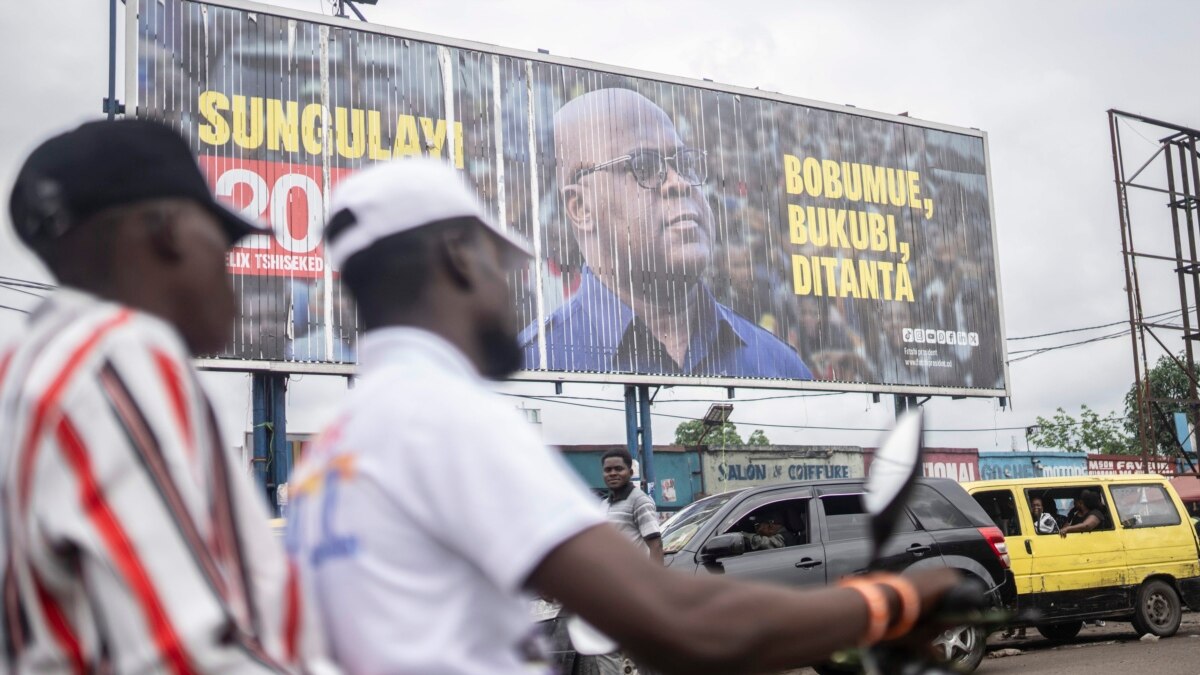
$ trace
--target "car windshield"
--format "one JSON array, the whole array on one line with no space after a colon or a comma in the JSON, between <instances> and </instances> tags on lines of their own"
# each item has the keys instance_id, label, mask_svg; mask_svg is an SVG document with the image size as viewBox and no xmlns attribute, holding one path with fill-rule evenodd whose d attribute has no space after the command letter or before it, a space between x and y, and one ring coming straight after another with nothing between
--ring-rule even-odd
<instances>
[{"instance_id":1,"label":"car windshield","mask_svg":"<svg viewBox=\"0 0 1200 675\"><path fill-rule=\"evenodd\" d=\"M674 553L684 548L706 521L737 494L737 492L729 492L700 500L688 506L669 519L664 526L662 537L663 553Z\"/></svg>"}]
</instances>

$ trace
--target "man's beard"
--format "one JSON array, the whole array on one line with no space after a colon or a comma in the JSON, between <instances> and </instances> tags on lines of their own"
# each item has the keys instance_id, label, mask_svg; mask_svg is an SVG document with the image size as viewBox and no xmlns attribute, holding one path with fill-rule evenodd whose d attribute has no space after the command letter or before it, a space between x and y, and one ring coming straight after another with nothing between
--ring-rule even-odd
<instances>
[{"instance_id":1,"label":"man's beard","mask_svg":"<svg viewBox=\"0 0 1200 675\"><path fill-rule=\"evenodd\" d=\"M495 380L503 379L520 369L523 364L524 352L515 335L498 326L490 325L484 327L479 334L484 362L481 373L485 377Z\"/></svg>"}]
</instances>

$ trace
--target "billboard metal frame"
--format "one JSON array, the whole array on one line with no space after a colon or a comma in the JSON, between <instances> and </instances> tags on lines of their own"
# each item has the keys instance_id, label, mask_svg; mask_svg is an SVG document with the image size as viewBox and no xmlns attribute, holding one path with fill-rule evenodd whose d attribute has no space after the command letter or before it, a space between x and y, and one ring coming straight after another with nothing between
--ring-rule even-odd
<instances>
[{"instance_id":1,"label":"billboard metal frame","mask_svg":"<svg viewBox=\"0 0 1200 675\"><path fill-rule=\"evenodd\" d=\"M387 35L441 46L644 79L823 110L978 138L982 141L989 197L988 205L994 256L998 260L998 244L988 134L981 130L819 101L751 88L730 85L537 52L532 52L483 43L242 0L187 0L201 4L273 16L355 31ZM515 381L562 383L569 382L639 385L689 386L877 393L1007 399L1010 395L1010 379L1004 320L1004 306L999 265L994 264L999 332L1005 387L1000 389L821 381L804 381L718 377L675 376L553 371L522 371L508 378ZM260 372L353 376L357 371L354 364L202 358L195 361L200 369L217 371ZM142 0L126 0L125 105L131 115L137 111L138 14Z\"/></svg>"},{"instance_id":2,"label":"billboard metal frame","mask_svg":"<svg viewBox=\"0 0 1200 675\"><path fill-rule=\"evenodd\" d=\"M1156 451L1155 419L1161 425L1170 420L1162 405L1186 408L1192 421L1200 418L1200 397L1193 342L1200 339L1200 237L1197 230L1200 226L1200 130L1110 108L1108 112L1124 266L1133 362L1138 430L1142 461L1148 473ZM1171 264L1177 279L1180 320L1179 325L1145 316L1138 263L1159 268ZM1135 226L1129 203L1130 194L1148 193L1164 195L1174 246L1173 254L1137 249L1135 233L1150 227L1161 228L1163 218L1158 218L1144 226ZM1188 396L1185 400L1152 397L1148 375L1151 368L1150 355L1156 344L1188 377ZM1121 140L1121 122L1136 122L1150 126L1160 134L1157 150L1148 153L1126 149ZM1157 160L1164 171L1165 185L1153 180L1139 179ZM1182 362L1168 343L1167 333L1178 333L1184 357ZM1131 172L1126 166L1126 155L1139 166ZM1200 475L1200 465L1192 464L1186 473ZM1192 462L1180 444L1178 451L1188 464Z\"/></svg>"}]
</instances>

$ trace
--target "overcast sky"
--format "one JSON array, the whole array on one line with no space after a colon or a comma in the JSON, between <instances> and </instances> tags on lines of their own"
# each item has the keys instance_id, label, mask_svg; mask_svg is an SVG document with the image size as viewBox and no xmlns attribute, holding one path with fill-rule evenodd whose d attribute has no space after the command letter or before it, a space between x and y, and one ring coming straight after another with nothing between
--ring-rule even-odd
<instances>
[{"instance_id":1,"label":"overcast sky","mask_svg":"<svg viewBox=\"0 0 1200 675\"><path fill-rule=\"evenodd\" d=\"M384 0L362 10L377 23L510 47L743 86L981 129L989 133L1005 327L1010 338L1116 322L1128 319L1106 110L1116 108L1200 128L1200 90L1193 85L1200 56L1200 19L1193 2L1174 1L843 2L575 1ZM5 199L22 156L46 135L100 114L107 78L107 0L0 3L0 58L6 101L0 117L0 179ZM930 434L931 446L1025 448L1023 427L1060 406L1075 414L1083 403L1102 413L1119 411L1133 376L1130 341L1125 337L1042 355L1011 365L1009 410L992 400L937 400L928 405L930 428L968 430ZM894 414L889 397L876 404L863 394L749 401L783 392L738 390L733 420L746 435L761 422L807 429L764 428L776 443L873 445ZM528 407L542 407L546 439L554 443L624 442L623 413L529 400ZM291 385L289 431L313 431L328 418L329 404L345 384L339 379L305 376ZM233 445L249 427L248 376L205 375ZM666 415L699 416L708 403L672 400L724 399L724 389L668 389L655 400L654 439L668 443L679 420ZM4 228L0 235L0 275L45 281L50 278ZM1146 313L1178 309L1179 301L1168 274L1147 275L1153 288L1142 292ZM564 395L612 400L591 405L617 407L620 387L567 385ZM1009 350L1066 343L1111 332L1120 328L1009 344ZM1147 231L1166 228L1166 211L1150 201L1136 217ZM0 308L0 342L19 337L23 314ZM0 288L0 305L29 309L37 299ZM324 0L275 0L274 4L314 12L330 10ZM1133 128L1126 134L1127 150L1151 152L1156 148ZM554 396L552 385L509 385L508 392Z\"/></svg>"}]
</instances>

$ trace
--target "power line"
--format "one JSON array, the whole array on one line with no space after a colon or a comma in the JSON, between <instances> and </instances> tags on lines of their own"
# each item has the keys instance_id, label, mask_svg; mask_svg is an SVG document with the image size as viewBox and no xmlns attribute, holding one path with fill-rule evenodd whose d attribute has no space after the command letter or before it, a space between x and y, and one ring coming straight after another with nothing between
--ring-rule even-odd
<instances>
[{"instance_id":1,"label":"power line","mask_svg":"<svg viewBox=\"0 0 1200 675\"><path fill-rule=\"evenodd\" d=\"M1058 335L1093 330L1121 325L1126 325L1130 322L1127 319L1110 323L1079 328L1067 329L1035 335L1018 337L1012 337L1006 339L1009 341L1014 341L1029 340ZM1174 315L1182 314L1182 310L1177 309L1143 317L1145 319L1156 319ZM1191 311L1195 307L1189 307L1187 311Z\"/></svg>"},{"instance_id":2,"label":"power line","mask_svg":"<svg viewBox=\"0 0 1200 675\"><path fill-rule=\"evenodd\" d=\"M735 423L748 427L758 428L803 429L839 431L887 432L889 428L846 427L813 425L794 425L744 421ZM564 400L560 400L564 397L549 397L510 393L505 393L506 396L584 408L624 413L625 409ZM935 433L981 433L986 432L1026 430L1031 426L1050 427L1070 426L1067 424L1056 423L1006 427L928 429L924 431ZM698 418L652 411L651 416L690 421ZM1120 421L1121 417L1100 418L1100 421ZM597 401L613 403L617 402L610 399L590 399ZM1085 423L1081 420L1070 424L1077 425Z\"/></svg>"},{"instance_id":3,"label":"power line","mask_svg":"<svg viewBox=\"0 0 1200 675\"><path fill-rule=\"evenodd\" d=\"M1041 348L1028 349L1009 352L1009 356L1024 354L1030 355L1030 356L1056 350L1079 346L1124 336L1129 334L1129 330L1127 329L1122 331L1075 342Z\"/></svg>"},{"instance_id":4,"label":"power line","mask_svg":"<svg viewBox=\"0 0 1200 675\"><path fill-rule=\"evenodd\" d=\"M1020 355L1017 359L1010 358L1008 362L1010 365L1047 352L1074 347L1126 336L1130 334L1130 329L1127 328L1121 331L1076 342L1040 348L1034 348L1009 352L1009 356ZM1153 315L1147 315L1143 319L1159 319L1183 314L1183 310L1176 310ZM1110 325L1119 325L1126 322L1118 322ZM1182 326L1172 326L1176 328L1182 328ZM1065 332L1075 332L1073 331L1061 331Z\"/></svg>"}]
</instances>

